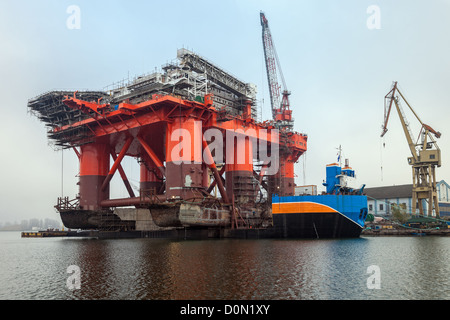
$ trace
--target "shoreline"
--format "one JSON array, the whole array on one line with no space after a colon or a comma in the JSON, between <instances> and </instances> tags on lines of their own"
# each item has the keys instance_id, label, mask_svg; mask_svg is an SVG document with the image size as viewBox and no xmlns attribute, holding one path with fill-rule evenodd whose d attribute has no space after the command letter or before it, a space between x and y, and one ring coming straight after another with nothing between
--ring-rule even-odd
<instances>
[{"instance_id":1,"label":"shoreline","mask_svg":"<svg viewBox=\"0 0 450 320\"><path fill-rule=\"evenodd\" d=\"M381 236L450 236L450 229L438 229L432 230L426 229L422 230L418 229L419 230L405 229L379 229L377 230L372 229L368 230L364 230L361 232L361 236L376 236L374 237Z\"/></svg>"}]
</instances>

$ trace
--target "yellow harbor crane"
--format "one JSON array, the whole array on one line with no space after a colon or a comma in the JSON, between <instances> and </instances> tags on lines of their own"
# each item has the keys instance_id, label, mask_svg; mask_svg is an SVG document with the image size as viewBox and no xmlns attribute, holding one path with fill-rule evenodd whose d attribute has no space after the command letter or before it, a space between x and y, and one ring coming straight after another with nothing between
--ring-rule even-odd
<instances>
[{"instance_id":1,"label":"yellow harbor crane","mask_svg":"<svg viewBox=\"0 0 450 320\"><path fill-rule=\"evenodd\" d=\"M412 213L415 214L418 205L420 215L424 215L424 209L422 201L424 200L428 202L428 216L431 216L434 208L436 216L439 217L439 208L436 187L436 179L435 168L441 166L441 152L436 142L433 138L432 133L436 138L440 138L441 133L436 131L428 125L424 124L399 90L396 82L394 82L392 88L385 97L384 106L384 121L381 137L385 135L388 130L387 126L392 105L394 102L412 155L412 157L408 157L408 162L412 167L413 188L412 189ZM420 133L415 143L412 133L400 103L401 98L407 105L421 125ZM395 96L397 92L399 96Z\"/></svg>"}]
</instances>

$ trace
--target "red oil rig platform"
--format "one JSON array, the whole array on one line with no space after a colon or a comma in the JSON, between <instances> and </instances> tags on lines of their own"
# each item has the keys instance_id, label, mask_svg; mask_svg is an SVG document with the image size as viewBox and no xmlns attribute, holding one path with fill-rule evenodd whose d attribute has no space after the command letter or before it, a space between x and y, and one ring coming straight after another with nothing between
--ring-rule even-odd
<instances>
[{"instance_id":1,"label":"red oil rig platform","mask_svg":"<svg viewBox=\"0 0 450 320\"><path fill-rule=\"evenodd\" d=\"M102 231L145 232L180 230L204 230L210 234L226 234L227 230L271 228L271 198L273 194L284 196L294 195L294 164L307 148L307 136L293 131L291 127L282 125L282 121L257 121L256 86L243 82L199 55L185 49L179 49L175 61L162 66L162 71L144 75L108 91L52 91L29 100L27 109L48 126L48 138L58 149L72 149L79 160L79 194L73 197L60 197L55 205L66 228L94 229ZM140 169L140 181L139 192L133 189L121 164L125 156L135 158ZM119 173L130 197L117 199L110 199L110 180Z\"/></svg>"}]
</instances>

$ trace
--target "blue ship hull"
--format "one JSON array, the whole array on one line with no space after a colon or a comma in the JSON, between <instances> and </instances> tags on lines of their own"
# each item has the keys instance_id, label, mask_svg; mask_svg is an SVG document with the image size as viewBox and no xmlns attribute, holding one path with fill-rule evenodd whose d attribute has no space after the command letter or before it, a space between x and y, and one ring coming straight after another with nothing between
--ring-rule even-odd
<instances>
[{"instance_id":1,"label":"blue ship hull","mask_svg":"<svg viewBox=\"0 0 450 320\"><path fill-rule=\"evenodd\" d=\"M273 196L272 201L273 227L274 234L282 238L350 238L359 237L362 231L367 214L367 197L362 195L316 195L314 196L291 196L283 197Z\"/></svg>"}]
</instances>

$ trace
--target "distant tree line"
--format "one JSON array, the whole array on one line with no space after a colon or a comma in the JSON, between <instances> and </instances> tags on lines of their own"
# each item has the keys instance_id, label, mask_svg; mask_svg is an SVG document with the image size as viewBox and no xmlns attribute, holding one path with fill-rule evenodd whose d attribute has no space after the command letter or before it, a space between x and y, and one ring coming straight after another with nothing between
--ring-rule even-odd
<instances>
[{"instance_id":1,"label":"distant tree line","mask_svg":"<svg viewBox=\"0 0 450 320\"><path fill-rule=\"evenodd\" d=\"M21 222L0 222L0 231L30 231L34 229L44 230L50 228L57 229L61 229L63 226L61 221L59 220L47 218L43 219L32 218L27 220L21 220Z\"/></svg>"}]
</instances>

